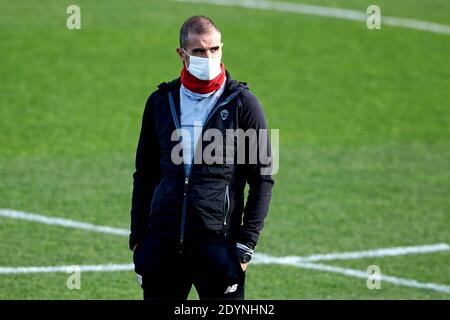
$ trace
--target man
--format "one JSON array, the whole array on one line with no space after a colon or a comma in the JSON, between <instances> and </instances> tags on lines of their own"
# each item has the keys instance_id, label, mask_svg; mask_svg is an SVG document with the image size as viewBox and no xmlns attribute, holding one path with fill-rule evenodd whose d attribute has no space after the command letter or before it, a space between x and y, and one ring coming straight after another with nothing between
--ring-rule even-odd
<instances>
[{"instance_id":1,"label":"man","mask_svg":"<svg viewBox=\"0 0 450 320\"><path fill-rule=\"evenodd\" d=\"M273 183L271 175L263 170L271 167L271 163L260 159L252 162L252 152L264 151L270 155L270 142L261 147L261 137L267 136L267 125L259 102L244 83L233 80L221 61L222 51L221 33L212 20L204 16L194 16L185 21L180 30L180 47L176 49L183 65L180 77L168 83L162 83L150 96L146 103L137 150L131 213L131 231L129 245L133 253L135 269L146 299L186 299L193 284L196 289L200 299L244 299L245 270L251 258L268 211ZM224 142L228 131L238 129L242 132L262 132L261 136L254 136L240 142L237 135L232 140L233 161L207 161L201 156L208 153L207 134L218 132ZM227 146L214 149L215 159L231 149ZM248 182L249 188L248 198L245 204L244 189ZM242 149L246 153L239 163L239 153Z\"/></svg>"}]
</instances>

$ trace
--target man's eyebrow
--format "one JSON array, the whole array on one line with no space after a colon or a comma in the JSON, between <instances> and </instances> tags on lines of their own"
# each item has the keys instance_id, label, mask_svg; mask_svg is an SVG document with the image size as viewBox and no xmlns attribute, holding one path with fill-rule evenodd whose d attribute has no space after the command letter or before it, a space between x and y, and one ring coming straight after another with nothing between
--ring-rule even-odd
<instances>
[{"instance_id":1,"label":"man's eyebrow","mask_svg":"<svg viewBox=\"0 0 450 320\"><path fill-rule=\"evenodd\" d=\"M220 48L219 44L218 46L214 46L209 48L193 48L192 51L200 51L202 52L206 50L216 49L216 50Z\"/></svg>"}]
</instances>

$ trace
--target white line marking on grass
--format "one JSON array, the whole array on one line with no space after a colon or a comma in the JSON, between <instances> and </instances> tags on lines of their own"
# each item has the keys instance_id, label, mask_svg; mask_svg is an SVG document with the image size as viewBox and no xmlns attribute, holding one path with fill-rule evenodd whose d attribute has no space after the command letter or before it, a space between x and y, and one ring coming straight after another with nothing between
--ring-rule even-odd
<instances>
[{"instance_id":1,"label":"white line marking on grass","mask_svg":"<svg viewBox=\"0 0 450 320\"><path fill-rule=\"evenodd\" d=\"M106 226L96 225L88 223L80 222L68 219L61 218L41 215L37 214L7 209L0 209L0 216L2 217L32 221L38 222L51 225L56 225L71 228L81 229L98 232L117 235L124 236L129 236L129 231L125 229L117 228Z\"/></svg>"},{"instance_id":2,"label":"white line marking on grass","mask_svg":"<svg viewBox=\"0 0 450 320\"><path fill-rule=\"evenodd\" d=\"M347 268L336 266L332 266L320 263L312 263L307 261L307 257L298 257L294 256L288 257L275 257L265 254L255 254L255 258L252 261L252 263L259 264L274 264L295 266L300 268L331 272L364 279L368 279L369 275L367 272L355 269ZM450 286L427 282L426 283L411 279L397 277L381 274L381 281L387 282L392 284L417 288L433 290L450 294ZM410 250L401 254L418 253L427 253L445 250L441 243L436 245L434 250L432 249L433 245L429 246L421 246L424 247L430 247L426 250L416 251ZM382 249L380 250L373 250L375 251L388 250L386 249ZM310 257L321 256L319 255L315 255ZM446 245L448 250L449 245L443 244ZM400 248L392 248L396 250ZM388 256L392 256L392 254L388 254ZM379 257L384 255L376 255Z\"/></svg>"},{"instance_id":3,"label":"white line marking on grass","mask_svg":"<svg viewBox=\"0 0 450 320\"><path fill-rule=\"evenodd\" d=\"M369 275L368 273L363 271L354 269L328 265L316 263L302 262L295 262L291 263L283 263L281 264L295 266L300 268L316 270L324 271L329 272L336 273L357 278L368 279ZM416 281L418 280L397 277L381 274L381 282L386 282L391 283L397 285L417 288L424 289L428 289L441 292L448 293L450 294L450 286L439 284L427 282L427 283Z\"/></svg>"},{"instance_id":4,"label":"white line marking on grass","mask_svg":"<svg viewBox=\"0 0 450 320\"><path fill-rule=\"evenodd\" d=\"M450 250L450 245L443 243L438 244L404 247L382 248L373 250L349 252L321 254L317 254L308 256L296 256L276 257L261 253L256 253L252 262L254 264L274 264L295 266L301 268L331 272L359 278L367 279L369 275L365 272L359 270L310 262L312 261L354 259L369 257L375 257L396 256L410 254L429 253ZM90 224L72 220L7 209L0 209L0 216L8 218L19 219L72 228L77 228L86 230L123 236L129 236L129 230ZM432 283L425 283L410 279L395 277L382 274L382 281L388 282L393 284L417 288L426 289L447 293L450 293L450 286ZM41 267L29 266L27 267L0 267L0 274L36 273L69 272L72 270L71 266L45 266ZM129 271L134 269L134 264L106 264L102 265L80 265L80 271L87 272L124 271Z\"/></svg>"},{"instance_id":5,"label":"white line marking on grass","mask_svg":"<svg viewBox=\"0 0 450 320\"><path fill-rule=\"evenodd\" d=\"M311 15L361 21L366 21L368 16L365 12L354 10L303 4L298 3L280 2L276 2L261 0L174 0L172 1L191 3L203 3L215 5L236 6L256 9L273 10ZM381 23L388 25L438 33L450 34L450 26L448 25L406 18L381 15Z\"/></svg>"},{"instance_id":6,"label":"white line marking on grass","mask_svg":"<svg viewBox=\"0 0 450 320\"><path fill-rule=\"evenodd\" d=\"M450 245L443 243L436 244L417 246L401 247L383 248L371 250L364 251L346 252L336 253L318 254L307 256L291 256L283 257L286 261L305 262L323 261L332 260L344 260L357 259L371 257L376 257L397 256L410 254L429 253L441 251L450 251Z\"/></svg>"},{"instance_id":7,"label":"white line marking on grass","mask_svg":"<svg viewBox=\"0 0 450 320\"><path fill-rule=\"evenodd\" d=\"M290 256L280 257L276 258L288 262L308 262L332 260L343 260L356 259L370 257L374 257L397 256L410 254L427 253L450 250L450 245L445 243L439 243L428 245L381 248L372 250L348 252L334 253L318 254L307 256ZM33 221L47 224L80 229L129 237L129 230L120 228L115 228L107 226L97 225L63 218L47 216L38 214L8 209L0 209L0 217ZM255 258L264 261L266 255L262 253L255 253Z\"/></svg>"},{"instance_id":8,"label":"white line marking on grass","mask_svg":"<svg viewBox=\"0 0 450 320\"><path fill-rule=\"evenodd\" d=\"M73 265L64 265L60 266L42 266L38 267L34 266L24 267L0 267L0 274L15 274L28 273L45 273L64 272L66 273L73 272ZM74 265L80 268L79 270L83 272L95 272L118 271L125 271L134 270L134 264L104 264L102 265Z\"/></svg>"},{"instance_id":9,"label":"white line marking on grass","mask_svg":"<svg viewBox=\"0 0 450 320\"><path fill-rule=\"evenodd\" d=\"M315 263L305 262L298 262L292 261L290 262L285 259L265 255L264 260L255 260L252 264L271 264L288 265L300 268L330 272L363 279L367 279L369 275L363 271L354 269ZM412 279L402 278L381 274L381 281L403 286L432 290L446 293L450 293L450 286L440 284L419 282L419 281ZM61 272L66 273L74 272L72 266L64 266L26 267L0 267L0 274L47 273ZM134 264L105 264L103 265L85 265L77 266L81 272L100 272L123 271L129 271L134 270Z\"/></svg>"}]
</instances>

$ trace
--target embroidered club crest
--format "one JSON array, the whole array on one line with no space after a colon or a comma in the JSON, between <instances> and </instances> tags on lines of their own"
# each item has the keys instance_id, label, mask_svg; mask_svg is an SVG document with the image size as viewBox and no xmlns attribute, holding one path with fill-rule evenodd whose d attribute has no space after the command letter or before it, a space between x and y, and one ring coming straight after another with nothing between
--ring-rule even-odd
<instances>
[{"instance_id":1,"label":"embroidered club crest","mask_svg":"<svg viewBox=\"0 0 450 320\"><path fill-rule=\"evenodd\" d=\"M227 116L228 118L229 112L225 109L220 112L220 113L222 120L226 120Z\"/></svg>"}]
</instances>

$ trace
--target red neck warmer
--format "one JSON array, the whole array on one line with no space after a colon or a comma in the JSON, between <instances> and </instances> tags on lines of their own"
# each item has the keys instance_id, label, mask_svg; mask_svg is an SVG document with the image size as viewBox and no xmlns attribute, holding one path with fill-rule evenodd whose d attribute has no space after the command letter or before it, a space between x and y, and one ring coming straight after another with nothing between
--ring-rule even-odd
<instances>
[{"instance_id":1,"label":"red neck warmer","mask_svg":"<svg viewBox=\"0 0 450 320\"><path fill-rule=\"evenodd\" d=\"M181 83L189 90L193 92L202 94L209 93L213 91L218 90L222 85L224 81L225 77L225 70L224 65L225 64L221 63L221 72L218 76L213 79L209 80L203 80L199 79L194 76L187 70L184 64L182 69L180 79L181 77Z\"/></svg>"}]
</instances>

